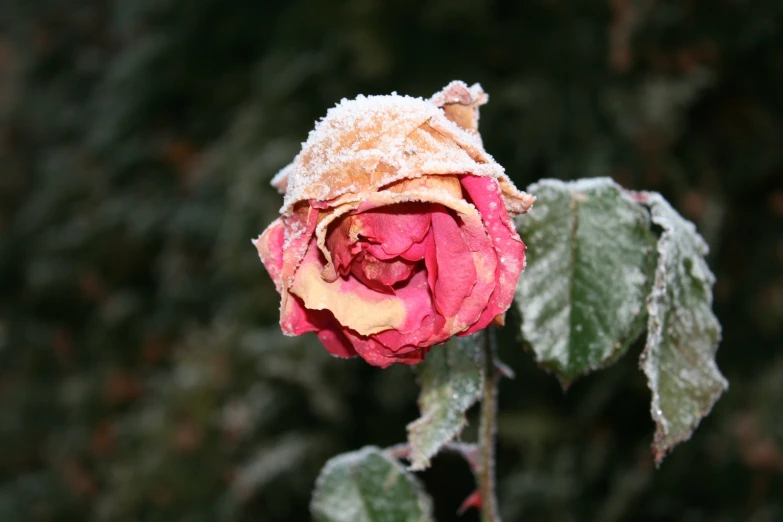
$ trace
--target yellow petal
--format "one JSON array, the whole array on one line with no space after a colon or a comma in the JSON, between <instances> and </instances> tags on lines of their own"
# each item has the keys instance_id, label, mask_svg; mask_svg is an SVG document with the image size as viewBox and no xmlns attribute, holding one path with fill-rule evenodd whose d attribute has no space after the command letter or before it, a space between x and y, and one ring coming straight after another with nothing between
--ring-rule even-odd
<instances>
[{"instance_id":1,"label":"yellow petal","mask_svg":"<svg viewBox=\"0 0 783 522\"><path fill-rule=\"evenodd\" d=\"M339 323L365 336L375 334L385 330L398 328L403 324L405 317L405 306L401 300L392 296L387 296L357 285L358 292L346 291L346 282L339 279L331 283L322 280L320 263L306 260L299 268L295 276L291 291L302 299L306 308L317 310L330 310Z\"/></svg>"}]
</instances>

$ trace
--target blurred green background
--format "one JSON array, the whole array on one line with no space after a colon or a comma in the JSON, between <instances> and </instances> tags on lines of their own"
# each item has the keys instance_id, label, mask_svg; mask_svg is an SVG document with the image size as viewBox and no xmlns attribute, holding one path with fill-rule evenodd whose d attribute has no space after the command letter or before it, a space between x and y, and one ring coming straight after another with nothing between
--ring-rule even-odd
<instances>
[{"instance_id":1,"label":"blurred green background","mask_svg":"<svg viewBox=\"0 0 783 522\"><path fill-rule=\"evenodd\" d=\"M381 371L356 360L332 360L312 337L285 339L276 328L278 297L250 242L274 218L282 200L267 183L295 154L314 122L342 97L397 92L427 97L453 79L480 82L491 97L480 122L485 145L521 188L541 178L613 177L628 188L659 190L702 231L712 249L709 260L718 278L715 307L725 330L717 360L732 386L690 441L675 450L656 472L649 449L653 431L646 383L637 366L638 347L616 366L583 379L564 394L554 378L537 368L514 332L515 317L503 334L501 353L518 377L502 384L499 450L500 501L505 521L783 521L783 4L780 0L438 1L0 0L0 521L192 522L211 521L307 521L310 487L329 456L367 444L390 445L404 440L406 423L416 418L416 385L409 367ZM456 507L473 489L471 474L461 460L443 456L422 476L436 503L438 521L455 520Z\"/></svg>"}]
</instances>

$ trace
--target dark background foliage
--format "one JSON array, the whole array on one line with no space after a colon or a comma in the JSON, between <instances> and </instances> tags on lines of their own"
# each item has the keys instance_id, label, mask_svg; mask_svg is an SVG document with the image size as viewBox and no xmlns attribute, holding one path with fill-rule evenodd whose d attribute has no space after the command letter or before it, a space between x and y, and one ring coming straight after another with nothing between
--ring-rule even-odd
<instances>
[{"instance_id":1,"label":"dark background foliage","mask_svg":"<svg viewBox=\"0 0 783 522\"><path fill-rule=\"evenodd\" d=\"M697 432L655 471L648 445L652 437L648 391L635 359L638 349L616 366L583 379L564 394L554 378L537 368L510 327L504 334L501 353L518 377L502 384L499 444L500 500L506 521L783 521L783 3L778 0L616 0L599 2L424 0L274 1L162 0L1 0L0 5L0 517L1 521L307 521L307 502L316 473L329 456L367 444L390 445L405 439L405 424L416 417L416 386L409 368L382 370L330 358L313 338L285 339L276 328L278 298L249 241L274 218L281 200L267 183L295 154L314 122L342 97L397 92L427 97L454 78L481 83L492 98L481 114L485 145L521 188L543 177L611 176L628 188L659 190L698 226L713 249L709 260L718 278L715 308L725 328L718 361L732 386ZM459 502L473 489L470 472L459 459L442 456L423 477L436 502L438 521L452 520Z\"/></svg>"}]
</instances>

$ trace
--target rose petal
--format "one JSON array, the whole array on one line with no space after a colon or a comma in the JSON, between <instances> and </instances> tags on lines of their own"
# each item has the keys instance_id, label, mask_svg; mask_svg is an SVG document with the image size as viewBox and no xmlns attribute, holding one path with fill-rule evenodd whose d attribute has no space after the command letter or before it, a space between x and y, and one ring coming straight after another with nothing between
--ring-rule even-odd
<instances>
[{"instance_id":1,"label":"rose petal","mask_svg":"<svg viewBox=\"0 0 783 522\"><path fill-rule=\"evenodd\" d=\"M282 292L283 252L283 247L285 236L285 225L280 217L270 224L264 232L253 242L257 249L260 258L276 287L278 292Z\"/></svg>"},{"instance_id":2,"label":"rose petal","mask_svg":"<svg viewBox=\"0 0 783 522\"><path fill-rule=\"evenodd\" d=\"M429 348L421 348L414 346L403 346L396 352L391 350L372 337L362 337L357 335L351 331L346 331L346 335L350 340L357 353L367 362L372 365L385 368L395 363L416 364L423 360Z\"/></svg>"},{"instance_id":3,"label":"rose petal","mask_svg":"<svg viewBox=\"0 0 783 522\"><path fill-rule=\"evenodd\" d=\"M363 284L351 275L331 282L326 281L320 276L324 266L315 238L313 237L305 257L296 273L290 289L291 293L301 298L306 308L310 310L330 310L341 325L352 329L361 335L371 335L381 331L399 327L404 323L406 311L403 301L396 297L374 291Z\"/></svg>"},{"instance_id":4,"label":"rose petal","mask_svg":"<svg viewBox=\"0 0 783 522\"><path fill-rule=\"evenodd\" d=\"M477 321L494 289L497 257L484 228L481 218L474 206L463 199L463 190L458 177L443 177L426 176L417 179L398 182L375 194L371 194L360 206L360 210L368 211L378 206L389 205L407 201L427 201L436 202L456 212L460 220L460 230L464 240L472 252L473 264L476 268L476 284L470 294L463 302L459 312L455 318L451 318L448 328L448 334L460 333ZM428 245L430 249L429 278L434 289L438 270L437 258L431 236L427 236L421 242L412 244L408 250L400 255L402 259L417 261L424 258ZM378 259L389 258L379 245L369 244L364 248Z\"/></svg>"},{"instance_id":5,"label":"rose petal","mask_svg":"<svg viewBox=\"0 0 783 522\"><path fill-rule=\"evenodd\" d=\"M426 251L427 246L428 236L425 236L425 239L420 242L412 244L409 249L404 252L400 254L400 257L406 260L411 261L419 261L424 259Z\"/></svg>"},{"instance_id":6,"label":"rose petal","mask_svg":"<svg viewBox=\"0 0 783 522\"><path fill-rule=\"evenodd\" d=\"M476 282L469 296L464 300L457 316L454 333L461 331L477 322L481 316L495 287L495 275L497 268L497 255L483 224L480 215L475 211L470 214L460 214L461 220L460 232L466 244L472 252L472 260L476 270Z\"/></svg>"},{"instance_id":7,"label":"rose petal","mask_svg":"<svg viewBox=\"0 0 783 522\"><path fill-rule=\"evenodd\" d=\"M395 95L366 97L344 102L329 111L310 134L294 162L286 184L286 194L282 211L286 213L299 202L306 200L332 201L345 194L371 194L392 182L428 174L439 175L467 172L496 177L502 175L503 170L484 149L477 134L463 129L448 119L443 111L428 101Z\"/></svg>"},{"instance_id":8,"label":"rose petal","mask_svg":"<svg viewBox=\"0 0 783 522\"><path fill-rule=\"evenodd\" d=\"M388 260L396 257L424 238L430 225L429 205L418 203L399 203L371 209L365 212L352 213L339 219L326 234L325 243L336 271L343 275L347 274L352 261L362 250L369 250L376 260Z\"/></svg>"},{"instance_id":9,"label":"rose petal","mask_svg":"<svg viewBox=\"0 0 783 522\"><path fill-rule=\"evenodd\" d=\"M428 195L421 201L430 202L440 202L443 198L457 200L462 199L462 190L459 178L453 175L427 176L423 176L410 179L403 179L391 184L384 188L384 192L400 195L404 195L416 193L420 193ZM366 202L360 209L367 204Z\"/></svg>"},{"instance_id":10,"label":"rose petal","mask_svg":"<svg viewBox=\"0 0 783 522\"><path fill-rule=\"evenodd\" d=\"M358 255L353 262L351 269L351 273L358 279L369 287L379 292L394 293L392 287L394 285L410 278L416 266L415 263L397 259L393 259L388 261L378 259L368 253L365 252Z\"/></svg>"},{"instance_id":11,"label":"rose petal","mask_svg":"<svg viewBox=\"0 0 783 522\"><path fill-rule=\"evenodd\" d=\"M525 257L525 247L518 235L505 208L497 181L493 179L467 175L462 178L462 186L480 213L498 258L495 288L485 309L476 323L463 334L466 335L484 328L498 315L506 311L512 302L517 282L524 267Z\"/></svg>"},{"instance_id":12,"label":"rose petal","mask_svg":"<svg viewBox=\"0 0 783 522\"><path fill-rule=\"evenodd\" d=\"M428 271L435 273L433 289L435 306L439 313L448 319L456 315L466 297L470 295L476 280L476 268L473 262L472 253L463 239L460 229L454 217L445 208L441 207L432 213L432 242L434 246L434 258L431 252L426 256L425 261Z\"/></svg>"},{"instance_id":13,"label":"rose petal","mask_svg":"<svg viewBox=\"0 0 783 522\"><path fill-rule=\"evenodd\" d=\"M351 263L355 254L354 248L356 240L355 229L355 221L351 220L353 216L346 216L333 226L331 231L327 233L326 242L326 246L331 255L333 265L337 273L345 275L350 271ZM331 281L336 280L336 274L328 279Z\"/></svg>"},{"instance_id":14,"label":"rose petal","mask_svg":"<svg viewBox=\"0 0 783 522\"><path fill-rule=\"evenodd\" d=\"M419 270L412 276L410 281L403 286L395 290L395 294L404 303L406 312L404 321L398 328L378 333L374 337L394 352L399 351L400 346L424 346L448 338L449 334L444 329L446 319L435 311L427 279L427 273L423 270Z\"/></svg>"},{"instance_id":15,"label":"rose petal","mask_svg":"<svg viewBox=\"0 0 783 522\"><path fill-rule=\"evenodd\" d=\"M282 218L285 225L285 238L282 247L283 260L281 278L284 290L290 287L294 275L306 252L317 223L319 211L308 206L299 207L291 216L286 216Z\"/></svg>"},{"instance_id":16,"label":"rose petal","mask_svg":"<svg viewBox=\"0 0 783 522\"><path fill-rule=\"evenodd\" d=\"M317 336L327 350L334 356L342 358L350 358L358 355L350 341L333 318L334 326L329 327L325 327L319 330ZM326 312L319 312L325 315Z\"/></svg>"},{"instance_id":17,"label":"rose petal","mask_svg":"<svg viewBox=\"0 0 783 522\"><path fill-rule=\"evenodd\" d=\"M281 319L281 325L283 332L289 335L300 335L311 332L318 332L318 338L329 352L337 357L346 358L353 357L357 355L350 341L343 332L341 327L330 311L314 310L308 310L299 297L288 295L284 307L286 311Z\"/></svg>"},{"instance_id":18,"label":"rose petal","mask_svg":"<svg viewBox=\"0 0 783 522\"><path fill-rule=\"evenodd\" d=\"M375 209L349 217L357 222L357 233L371 242L380 245L386 254L390 256L396 256L409 249L412 244L419 242L425 237L430 225L430 205L419 203L400 203Z\"/></svg>"}]
</instances>

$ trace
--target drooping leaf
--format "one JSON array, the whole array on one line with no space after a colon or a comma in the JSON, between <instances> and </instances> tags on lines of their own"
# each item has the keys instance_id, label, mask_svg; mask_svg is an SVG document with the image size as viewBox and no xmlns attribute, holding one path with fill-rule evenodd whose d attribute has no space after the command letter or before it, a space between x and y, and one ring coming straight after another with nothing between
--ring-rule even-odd
<instances>
[{"instance_id":1,"label":"drooping leaf","mask_svg":"<svg viewBox=\"0 0 783 522\"><path fill-rule=\"evenodd\" d=\"M650 229L649 217L643 208L624 194L623 190L609 178L598 178L566 183L555 180L544 180L527 189L538 198L533 210L519 219L519 231L528 248L528 263L517 287L516 302L522 317L522 334L531 346L539 363L554 370L562 383L567 384L579 375L603 367L622 354L639 333L643 325L645 299L650 287L654 265L655 239Z\"/></svg>"},{"instance_id":2,"label":"drooping leaf","mask_svg":"<svg viewBox=\"0 0 783 522\"><path fill-rule=\"evenodd\" d=\"M650 208L653 222L664 229L658 244L658 259L653 289L647 303L649 317L646 347L641 357L640 363L652 392L651 414L656 424L656 430L653 446L657 463L677 444L689 438L700 421L711 409L728 384L716 365L715 357L721 334L720 326L712 310L712 289L715 279L704 258L708 251L708 247L691 222L684 219L658 194L643 194Z\"/></svg>"},{"instance_id":3,"label":"drooping leaf","mask_svg":"<svg viewBox=\"0 0 783 522\"><path fill-rule=\"evenodd\" d=\"M419 402L421 417L408 425L408 437L410 445L411 470L420 470L429 467L430 458L436 454L443 445L453 440L461 431L466 423L465 412L480 398L482 383L482 375L480 363L481 353L480 344L482 333L466 337L455 337L442 346L434 348L423 362L415 368L421 388Z\"/></svg>"},{"instance_id":4,"label":"drooping leaf","mask_svg":"<svg viewBox=\"0 0 783 522\"><path fill-rule=\"evenodd\" d=\"M415 477L405 470L403 466L376 447L366 447L357 451L340 455L329 460L323 468L317 481L310 507L314 521L321 522L433 522L431 501Z\"/></svg>"}]
</instances>

